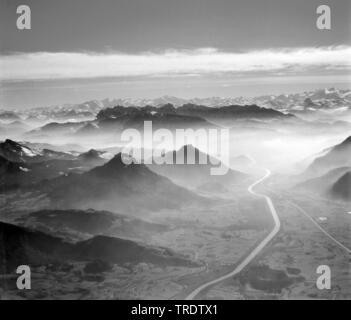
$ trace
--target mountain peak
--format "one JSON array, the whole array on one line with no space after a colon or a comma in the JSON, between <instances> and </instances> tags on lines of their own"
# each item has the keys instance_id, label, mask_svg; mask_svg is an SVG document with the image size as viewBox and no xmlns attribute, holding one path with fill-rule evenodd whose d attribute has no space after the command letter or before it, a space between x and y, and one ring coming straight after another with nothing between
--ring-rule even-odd
<instances>
[{"instance_id":1,"label":"mountain peak","mask_svg":"<svg viewBox=\"0 0 351 320\"><path fill-rule=\"evenodd\" d=\"M6 139L4 143L6 145L14 147L22 147L20 146L22 145L17 142L10 139Z\"/></svg>"},{"instance_id":2,"label":"mountain peak","mask_svg":"<svg viewBox=\"0 0 351 320\"><path fill-rule=\"evenodd\" d=\"M79 158L87 160L100 159L101 159L100 155L103 153L99 151L94 149L90 149L90 150L86 152L79 155Z\"/></svg>"},{"instance_id":3,"label":"mountain peak","mask_svg":"<svg viewBox=\"0 0 351 320\"><path fill-rule=\"evenodd\" d=\"M114 173L119 172L124 169L135 166L135 161L133 158L126 154L118 153L119 154L115 155L112 159L102 166L94 168L92 171L93 172L105 173L110 174ZM141 164L137 166L142 166Z\"/></svg>"},{"instance_id":4,"label":"mountain peak","mask_svg":"<svg viewBox=\"0 0 351 320\"><path fill-rule=\"evenodd\" d=\"M197 148L191 144L186 144L188 145L184 145L176 151L172 151L173 156L173 160L176 165L177 157L177 155L184 155L184 164L188 164L192 163L189 158L192 155L194 155L194 164L200 164L200 159L206 159L205 163L208 164L210 161L210 156L207 154L201 151Z\"/></svg>"},{"instance_id":5,"label":"mountain peak","mask_svg":"<svg viewBox=\"0 0 351 320\"><path fill-rule=\"evenodd\" d=\"M200 152L198 148L195 147L191 144L185 144L187 145L183 145L178 151L178 152L182 152L185 151L185 152L194 150L196 152Z\"/></svg>"},{"instance_id":6,"label":"mountain peak","mask_svg":"<svg viewBox=\"0 0 351 320\"><path fill-rule=\"evenodd\" d=\"M4 142L0 143L0 155L1 155L11 161L17 162L21 162L25 160L25 159L29 160L31 159L33 160L37 158L41 155L38 151L32 149L23 144L17 142L10 139L6 139Z\"/></svg>"}]
</instances>

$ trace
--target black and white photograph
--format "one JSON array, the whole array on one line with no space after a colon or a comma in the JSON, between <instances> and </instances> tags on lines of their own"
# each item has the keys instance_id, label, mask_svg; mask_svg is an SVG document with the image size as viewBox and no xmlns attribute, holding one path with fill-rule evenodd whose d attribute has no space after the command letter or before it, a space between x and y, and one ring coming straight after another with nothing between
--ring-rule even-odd
<instances>
[{"instance_id":1,"label":"black and white photograph","mask_svg":"<svg viewBox=\"0 0 351 320\"><path fill-rule=\"evenodd\" d=\"M186 315L219 314L215 300L351 300L351 1L344 0L0 0L0 300L125 300L137 302L127 310L130 315L144 315L167 318L167 313ZM144 301L183 301L170 309L154 303L154 307L142 306Z\"/></svg>"}]
</instances>

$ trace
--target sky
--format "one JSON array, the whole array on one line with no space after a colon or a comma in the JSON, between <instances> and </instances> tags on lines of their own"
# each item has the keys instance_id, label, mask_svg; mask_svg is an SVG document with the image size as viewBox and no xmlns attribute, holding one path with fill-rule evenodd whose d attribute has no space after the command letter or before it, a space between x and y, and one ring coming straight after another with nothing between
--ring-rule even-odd
<instances>
[{"instance_id":1,"label":"sky","mask_svg":"<svg viewBox=\"0 0 351 320\"><path fill-rule=\"evenodd\" d=\"M93 99L128 97L146 98L172 94L180 97L211 96L250 96L262 94L295 92L330 86L344 88L350 87L351 49L351 2L347 0L322 1L318 0L160 0L59 0L0 0L0 109L24 108L82 101ZM316 26L317 14L316 9L320 4L329 5L331 9L331 30L319 30ZM17 17L16 8L22 4L28 5L31 10L31 30L18 30L16 26Z\"/></svg>"}]
</instances>

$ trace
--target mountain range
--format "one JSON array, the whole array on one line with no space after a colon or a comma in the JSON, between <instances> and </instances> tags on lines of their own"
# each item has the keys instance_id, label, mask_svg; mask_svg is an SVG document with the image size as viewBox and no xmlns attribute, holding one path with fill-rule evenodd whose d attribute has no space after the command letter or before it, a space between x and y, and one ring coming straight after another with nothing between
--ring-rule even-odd
<instances>
[{"instance_id":1,"label":"mountain range","mask_svg":"<svg viewBox=\"0 0 351 320\"><path fill-rule=\"evenodd\" d=\"M102 166L98 166L86 172L79 174L72 173L65 175L46 181L41 182L36 188L47 194L55 208L78 208L85 209L90 208L115 211L125 211L137 213L147 210L159 210L163 208L178 208L191 203L199 203L203 199L191 192L174 184L168 179L159 175L148 169L145 165L132 162L131 164L125 164L121 152L112 159Z\"/></svg>"},{"instance_id":2,"label":"mountain range","mask_svg":"<svg viewBox=\"0 0 351 320\"><path fill-rule=\"evenodd\" d=\"M105 152L92 149L84 153L67 153L38 148L34 149L23 143L19 143L8 139L0 144L0 185L3 192L9 191L15 188L23 188L42 192L50 198L55 208L81 208L86 209L91 208L115 211L125 210L130 211L137 210L158 210L164 208L178 208L183 205L205 200L195 194L173 183L169 179L151 171L147 166L134 162L125 165L121 152L111 159L105 158Z\"/></svg>"},{"instance_id":3,"label":"mountain range","mask_svg":"<svg viewBox=\"0 0 351 320\"><path fill-rule=\"evenodd\" d=\"M156 233L159 234L170 229L169 226L144 220L114 212L106 211L99 211L91 209L85 210L76 210L72 209L64 210L59 209L55 210L48 209L32 212L16 220L17 223L30 226L36 230L57 236L61 236L66 239L77 240L85 240L93 236L100 235L105 235L127 239L136 239L141 242L151 237Z\"/></svg>"},{"instance_id":4,"label":"mountain range","mask_svg":"<svg viewBox=\"0 0 351 320\"><path fill-rule=\"evenodd\" d=\"M351 91L331 88L293 94L268 95L250 98L222 98L214 97L206 98L182 99L170 96L154 99L108 99L88 101L80 104L67 104L60 106L23 110L1 111L0 116L0 134L13 133L22 134L26 133L30 137L49 137L55 135L71 137L73 133L78 137L119 132L126 128L141 128L144 121L152 121L156 129L160 127L165 128L206 127L217 125L232 125L233 121L244 120L248 121L263 120L292 120L294 115L305 120L317 120L330 121L330 117L345 122L345 125L351 125L347 122L351 117Z\"/></svg>"},{"instance_id":5,"label":"mountain range","mask_svg":"<svg viewBox=\"0 0 351 320\"><path fill-rule=\"evenodd\" d=\"M117 106L101 110L96 116L95 120L79 122L50 123L29 132L28 135L34 137L60 135L68 137L84 137L88 135L96 137L100 135L121 133L124 129L133 128L142 131L144 126L144 121L152 121L153 129L166 128L170 130L195 128L218 128L217 124L221 125L227 123L232 124L240 120L252 121L259 120L288 120L296 117L271 109L262 108L256 105L244 106L234 105L216 108L213 108L200 105L187 104L177 108L170 104L167 104L157 108L153 106L139 107L133 107Z\"/></svg>"},{"instance_id":6,"label":"mountain range","mask_svg":"<svg viewBox=\"0 0 351 320\"><path fill-rule=\"evenodd\" d=\"M65 241L61 238L49 235L42 232L2 222L0 222L0 236L2 240L0 244L0 270L2 274L11 273L20 265L26 264L32 266L58 265L76 261L86 262L99 260L113 264L133 263L146 262L161 266L169 266L167 265L195 267L196 264L184 257L168 249L148 246L129 240L101 235L95 236L89 239L73 243Z\"/></svg>"},{"instance_id":7,"label":"mountain range","mask_svg":"<svg viewBox=\"0 0 351 320\"><path fill-rule=\"evenodd\" d=\"M8 139L0 144L0 184L1 190L7 190L27 185L32 185L40 181L53 178L73 172L82 172L87 171L96 166L101 165L107 161L103 156L104 152L93 150L83 153L75 155L68 153L60 152L47 149L42 149L30 147L23 143L19 143Z\"/></svg>"},{"instance_id":8,"label":"mountain range","mask_svg":"<svg viewBox=\"0 0 351 320\"><path fill-rule=\"evenodd\" d=\"M139 98L125 98L113 99L93 100L77 104L67 104L28 109L29 110L16 110L14 111L0 110L0 120L12 121L21 119L36 122L41 121L52 122L56 121L83 120L92 120L100 110L111 107L120 105L125 107L134 106L142 107L149 106L160 107L169 104L178 107L188 104L200 105L214 108L233 105L258 105L262 107L291 112L298 114L302 112L312 112L320 110L329 111L337 111L341 112L350 110L351 100L351 90L341 90L333 88L329 88L290 94L266 95L251 97L218 97L196 98L185 99L172 96L165 96L158 98L151 99Z\"/></svg>"}]
</instances>

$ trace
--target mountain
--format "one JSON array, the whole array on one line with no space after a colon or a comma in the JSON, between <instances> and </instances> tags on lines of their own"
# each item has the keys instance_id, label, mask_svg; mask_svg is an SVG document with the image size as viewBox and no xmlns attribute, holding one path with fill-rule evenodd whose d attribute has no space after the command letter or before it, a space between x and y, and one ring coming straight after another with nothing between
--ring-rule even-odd
<instances>
[{"instance_id":1,"label":"mountain","mask_svg":"<svg viewBox=\"0 0 351 320\"><path fill-rule=\"evenodd\" d=\"M326 153L315 159L305 172L305 174L315 176L320 175L332 169L340 167L351 166L351 135L341 143L337 145L332 147L324 152Z\"/></svg>"},{"instance_id":2,"label":"mountain","mask_svg":"<svg viewBox=\"0 0 351 320\"><path fill-rule=\"evenodd\" d=\"M173 164L153 164L148 166L155 172L167 177L178 184L186 187L195 188L210 184L217 184L228 185L231 183L239 183L248 177L246 174L226 168L229 170L223 175L211 175L211 168L217 167L222 165L219 160L202 152L198 149L191 145L186 145L179 149L179 150L166 153L162 158L168 162ZM184 157L184 164L177 164L177 159L179 159ZM194 156L192 164L190 161L190 155ZM204 162L200 161L202 158Z\"/></svg>"},{"instance_id":3,"label":"mountain","mask_svg":"<svg viewBox=\"0 0 351 320\"><path fill-rule=\"evenodd\" d=\"M46 161L51 160L74 160L75 156L70 153L60 151L56 151L40 147L34 144L23 142L18 142L8 139L4 140L6 141L0 143L0 156L1 156L13 162L29 163L33 163Z\"/></svg>"},{"instance_id":4,"label":"mountain","mask_svg":"<svg viewBox=\"0 0 351 320\"><path fill-rule=\"evenodd\" d=\"M148 108L116 106L115 107L107 108L101 110L93 121L78 122L50 123L29 132L29 136L55 135L68 136L72 137L73 134L78 137L91 136L97 137L98 135L113 134L120 133L126 129L131 128L143 130L145 121L152 121L153 129L164 128L172 130L176 129L197 128L195 127L205 128L214 127L214 125L199 117L195 116L178 114L175 112L170 112L166 107L156 111L155 108Z\"/></svg>"},{"instance_id":5,"label":"mountain","mask_svg":"<svg viewBox=\"0 0 351 320\"><path fill-rule=\"evenodd\" d=\"M76 158L74 154L60 151L56 151L49 149L44 148L42 149L41 149L42 161L57 160L68 160L66 161L72 160L76 160Z\"/></svg>"},{"instance_id":6,"label":"mountain","mask_svg":"<svg viewBox=\"0 0 351 320\"><path fill-rule=\"evenodd\" d=\"M70 154L75 156L86 151L87 150L78 144L69 143L63 144L58 145L49 143L41 142L32 142L26 141L24 142L23 142L26 146L32 149L39 150L45 150L43 149L64 153L70 155Z\"/></svg>"},{"instance_id":7,"label":"mountain","mask_svg":"<svg viewBox=\"0 0 351 320\"><path fill-rule=\"evenodd\" d=\"M22 120L14 120L16 121L6 122L0 122L0 134L2 134L4 136L19 136L24 133L30 130L32 127L26 123Z\"/></svg>"},{"instance_id":8,"label":"mountain","mask_svg":"<svg viewBox=\"0 0 351 320\"><path fill-rule=\"evenodd\" d=\"M43 264L52 261L58 256L65 257L69 251L70 246L61 239L24 228L2 222L0 222L0 237L2 240L0 244L0 269L2 274L13 272L19 265L28 264L26 265Z\"/></svg>"},{"instance_id":9,"label":"mountain","mask_svg":"<svg viewBox=\"0 0 351 320\"><path fill-rule=\"evenodd\" d=\"M254 160L247 155L240 155L230 159L230 162L231 166L239 170L239 171L241 170L245 171L249 169L253 165L254 161Z\"/></svg>"},{"instance_id":10,"label":"mountain","mask_svg":"<svg viewBox=\"0 0 351 320\"><path fill-rule=\"evenodd\" d=\"M301 182L294 187L297 189L301 189L318 193L325 196L333 184L337 182L344 174L351 170L351 167L341 167L339 168L333 169L329 171L323 175L315 178L305 180L305 181Z\"/></svg>"},{"instance_id":11,"label":"mountain","mask_svg":"<svg viewBox=\"0 0 351 320\"><path fill-rule=\"evenodd\" d=\"M100 260L115 264L147 262L157 265L166 266L170 265L177 266L185 266L192 267L196 265L186 258L174 252L164 248L147 246L133 241L113 237L103 236L96 236L84 241L73 243L66 242L60 238L48 235L42 232L29 229L2 222L0 222L0 237L2 240L0 244L0 270L2 274L7 273L11 273L20 265L26 264L32 266L42 266L55 264L57 265L73 261L89 261Z\"/></svg>"},{"instance_id":12,"label":"mountain","mask_svg":"<svg viewBox=\"0 0 351 320\"><path fill-rule=\"evenodd\" d=\"M333 88L325 89L318 89L313 91L289 94L274 95L270 96L265 96L253 98L253 100L257 101L261 101L261 104L269 103L274 106L278 109L292 109L297 106L301 106L305 108L305 109L312 108L316 110L319 109L330 109L339 106L346 105L351 102L351 90L340 90Z\"/></svg>"},{"instance_id":13,"label":"mountain","mask_svg":"<svg viewBox=\"0 0 351 320\"><path fill-rule=\"evenodd\" d=\"M68 122L60 123L56 122L53 122L46 124L43 126L33 130L29 131L28 134L31 137L43 136L52 135L71 135L84 126L87 122Z\"/></svg>"},{"instance_id":14,"label":"mountain","mask_svg":"<svg viewBox=\"0 0 351 320\"><path fill-rule=\"evenodd\" d=\"M8 139L3 142L0 143L0 156L14 162L33 162L40 161L44 158L41 152L37 150L32 149L22 144L9 139Z\"/></svg>"},{"instance_id":15,"label":"mountain","mask_svg":"<svg viewBox=\"0 0 351 320\"><path fill-rule=\"evenodd\" d=\"M30 225L31 227L41 231L55 235L61 235L65 238L81 240L96 235L105 235L133 239L143 240L152 236L168 230L170 228L165 225L149 222L145 220L107 211L99 211L91 209L85 210L72 210L74 209L62 210L43 210L31 213L16 220L22 224Z\"/></svg>"},{"instance_id":16,"label":"mountain","mask_svg":"<svg viewBox=\"0 0 351 320\"><path fill-rule=\"evenodd\" d=\"M250 106L228 106L215 108L191 104L186 104L180 107L176 108L171 104L167 104L157 107L153 106L137 107L130 107L118 106L101 110L97 115L94 126L84 127L79 130L84 130L86 133L89 129L92 134L110 130L121 131L128 128L133 128L142 130L144 125L144 121L152 121L153 129L164 128L170 129L205 128L217 127L211 121L225 120L262 119L266 120L275 119L289 119L294 117L291 115L287 115L275 110L263 108L254 105Z\"/></svg>"},{"instance_id":17,"label":"mountain","mask_svg":"<svg viewBox=\"0 0 351 320\"><path fill-rule=\"evenodd\" d=\"M351 170L346 173L334 183L330 191L330 194L335 198L343 199L343 200L347 201L351 201Z\"/></svg>"},{"instance_id":18,"label":"mountain","mask_svg":"<svg viewBox=\"0 0 351 320\"><path fill-rule=\"evenodd\" d=\"M87 164L88 163L92 166L98 166L104 164L107 160L108 153L107 155L107 153L103 151L99 151L94 149L90 149L90 150L84 153L81 153L77 158L78 161L81 161Z\"/></svg>"},{"instance_id":19,"label":"mountain","mask_svg":"<svg viewBox=\"0 0 351 320\"><path fill-rule=\"evenodd\" d=\"M32 135L61 134L70 135L74 133L81 135L104 133L104 130L115 130L119 131L129 127L134 128L140 128L144 120L153 121L156 127L183 128L182 123L186 123L188 127L192 125L205 126L210 125L202 121L211 122L221 120L231 121L236 120L294 120L294 115L307 120L327 120L333 119L346 121L351 118L351 91L329 88L306 92L288 94L268 95L253 97L215 97L186 99L168 96L152 99L114 99L94 100L79 104L71 104L49 108L38 108L23 112L23 116L30 122L36 119L38 123L45 123L45 125L31 132ZM195 117L198 119L190 119L185 117Z\"/></svg>"},{"instance_id":20,"label":"mountain","mask_svg":"<svg viewBox=\"0 0 351 320\"><path fill-rule=\"evenodd\" d=\"M327 89L318 89L313 91L289 94L267 95L252 97L216 97L194 98L186 99L167 95L165 96L153 99L147 99L143 98L139 99L134 99L130 98L122 99L105 100L101 101L105 106L121 105L126 106L137 106L141 107L150 106L160 107L166 104L171 104L178 107L188 104L201 105L214 108L233 105L259 105L267 108L288 109L298 105L303 105L303 101L308 98L314 101L315 105L324 108L333 108L337 106L345 105L351 102L351 90L340 90L333 88L329 88Z\"/></svg>"},{"instance_id":21,"label":"mountain","mask_svg":"<svg viewBox=\"0 0 351 320\"><path fill-rule=\"evenodd\" d=\"M344 120L351 115L351 90L340 90L334 88L320 89L313 91L287 95L285 101L280 101L275 97L272 98L276 105L277 110L283 110L297 115L303 118L312 120L321 119L329 119L331 116L337 119Z\"/></svg>"},{"instance_id":22,"label":"mountain","mask_svg":"<svg viewBox=\"0 0 351 320\"><path fill-rule=\"evenodd\" d=\"M97 162L101 165L106 159L106 151L99 151L92 149L86 152L78 153L80 152L72 152L57 151L59 150L73 148L76 146L56 147L54 145L24 142L18 142L8 139L4 140L6 141L0 143L0 156L1 156L13 162L26 163L34 163L55 160L75 160L83 162ZM49 148L56 148L57 150L48 149Z\"/></svg>"},{"instance_id":23,"label":"mountain","mask_svg":"<svg viewBox=\"0 0 351 320\"><path fill-rule=\"evenodd\" d=\"M3 111L5 112L0 112L0 120L8 121L12 121L21 120L20 116L15 112L11 111Z\"/></svg>"},{"instance_id":24,"label":"mountain","mask_svg":"<svg viewBox=\"0 0 351 320\"><path fill-rule=\"evenodd\" d=\"M143 129L144 125L144 121L152 121L153 128L157 129L160 128L174 129L189 128L201 127L205 128L214 126L197 115L187 115L179 113L172 105L165 105L159 109L148 107L142 108L117 106L113 108L108 108L100 111L97 115L97 126L102 129L106 129L111 128L123 130L129 128Z\"/></svg>"},{"instance_id":25,"label":"mountain","mask_svg":"<svg viewBox=\"0 0 351 320\"><path fill-rule=\"evenodd\" d=\"M51 179L74 172L82 172L91 169L93 166L91 162L86 162L75 160L49 160L41 162L30 163L24 162L12 162L0 156L0 191L2 192L23 187L33 186L37 183L44 180Z\"/></svg>"},{"instance_id":26,"label":"mountain","mask_svg":"<svg viewBox=\"0 0 351 320\"><path fill-rule=\"evenodd\" d=\"M77 136L96 135L100 133L99 126L93 120L92 122L86 123L78 127L75 131L75 135Z\"/></svg>"},{"instance_id":27,"label":"mountain","mask_svg":"<svg viewBox=\"0 0 351 320\"><path fill-rule=\"evenodd\" d=\"M168 179L160 176L148 169L145 165L136 163L126 164L123 161L121 152L105 164L82 174L71 174L47 181L37 187L48 195L54 205L59 208L81 208L85 209L90 208L117 211L123 210L135 212L146 210L158 210L164 208L178 208L183 205L200 201L200 198L194 194L182 188L175 185Z\"/></svg>"},{"instance_id":28,"label":"mountain","mask_svg":"<svg viewBox=\"0 0 351 320\"><path fill-rule=\"evenodd\" d=\"M30 135L40 135L44 134L55 135L72 135L72 133L78 136L92 135L96 136L101 134L112 133L119 133L128 128L134 128L139 130L143 130L145 121L152 121L153 129L166 128L171 130L193 128L206 128L217 127L210 121L217 120L215 121L223 120L228 121L255 119L263 120L282 119L291 119L295 117L272 109L262 108L256 105L241 106L237 105L226 106L215 108L191 104L186 104L176 108L171 104L166 104L158 107L152 106L139 107L127 106L117 106L103 109L98 112L95 120L82 122L51 123L30 132Z\"/></svg>"},{"instance_id":29,"label":"mountain","mask_svg":"<svg viewBox=\"0 0 351 320\"><path fill-rule=\"evenodd\" d=\"M24 184L28 183L32 183L36 181L32 175L26 174L32 169L29 169L27 164L15 162L10 161L0 155L0 193L12 190L17 188Z\"/></svg>"},{"instance_id":30,"label":"mountain","mask_svg":"<svg viewBox=\"0 0 351 320\"><path fill-rule=\"evenodd\" d=\"M345 101L351 101L350 90L338 90L334 88L326 88L324 89L318 89L313 92L309 93L309 95L310 99L318 101L325 100L329 100L340 101L345 98Z\"/></svg>"},{"instance_id":31,"label":"mountain","mask_svg":"<svg viewBox=\"0 0 351 320\"><path fill-rule=\"evenodd\" d=\"M281 111L295 113L301 115L318 115L323 116L323 111L330 111L337 110L341 113L350 112L351 94L351 90L344 90L333 88L326 88L306 92L272 95L265 95L253 97L216 97L194 98L186 99L167 95L165 96L152 99L142 98L126 98L95 100L88 101L76 104L67 104L35 108L24 110L20 112L8 111L3 110L0 114L0 120L18 120L22 118L29 122L38 123L64 121L85 121L93 120L100 110L120 105L127 107L143 107L147 106L160 107L170 103L177 108L187 104L200 105L215 108L226 106L238 105L242 106L247 105L256 105L267 108L272 108Z\"/></svg>"},{"instance_id":32,"label":"mountain","mask_svg":"<svg viewBox=\"0 0 351 320\"><path fill-rule=\"evenodd\" d=\"M76 251L79 259L101 260L119 264L128 263L136 264L142 262L150 263L161 266L182 266L193 267L197 266L196 264L184 257L170 250L165 248L146 246L133 241L104 236L96 236L92 238L78 243L75 246Z\"/></svg>"},{"instance_id":33,"label":"mountain","mask_svg":"<svg viewBox=\"0 0 351 320\"><path fill-rule=\"evenodd\" d=\"M33 185L43 180L52 179L56 177L74 172L82 172L87 171L96 166L104 164L107 160L100 156L105 153L100 151L91 150L86 153L82 153L76 157L71 154L44 149L41 150L37 149L35 150L11 140L7 140L2 144L0 144L0 151L2 151L0 158L0 190L4 191L29 185Z\"/></svg>"},{"instance_id":34,"label":"mountain","mask_svg":"<svg viewBox=\"0 0 351 320\"><path fill-rule=\"evenodd\" d=\"M17 174L15 173L21 172L20 165L21 164L12 162L1 156L0 157L0 177L1 177L5 174Z\"/></svg>"},{"instance_id":35,"label":"mountain","mask_svg":"<svg viewBox=\"0 0 351 320\"><path fill-rule=\"evenodd\" d=\"M177 108L177 114L198 116L208 120L221 119L228 119L228 117L235 119L268 119L285 118L294 117L291 115L282 113L282 112L269 108L265 108L254 105L232 105L215 108L208 107L191 104L186 104L181 107Z\"/></svg>"},{"instance_id":36,"label":"mountain","mask_svg":"<svg viewBox=\"0 0 351 320\"><path fill-rule=\"evenodd\" d=\"M96 100L87 101L82 103L74 104L65 104L61 105L40 107L22 111L25 117L28 122L36 123L40 123L70 121L70 122L77 121L85 121L94 119L99 110L108 107L113 106L112 102L106 99L100 101Z\"/></svg>"}]
</instances>

